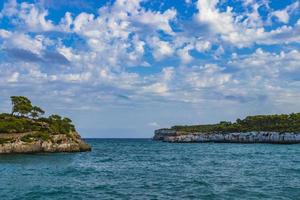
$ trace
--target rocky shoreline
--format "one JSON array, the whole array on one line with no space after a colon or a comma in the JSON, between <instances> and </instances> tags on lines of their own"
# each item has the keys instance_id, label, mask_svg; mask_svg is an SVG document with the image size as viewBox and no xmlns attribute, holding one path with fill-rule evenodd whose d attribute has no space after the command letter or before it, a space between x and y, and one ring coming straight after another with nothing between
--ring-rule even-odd
<instances>
[{"instance_id":1,"label":"rocky shoreline","mask_svg":"<svg viewBox=\"0 0 300 200\"><path fill-rule=\"evenodd\" d=\"M26 133L4 134L0 134L0 154L28 153L37 153L70 152L80 152L91 151L91 146L86 143L80 136L77 132L73 132L67 135L65 134L61 134L51 135L49 139L46 140L41 138L34 138L29 141L24 141L21 139L25 136L29 136L37 133Z\"/></svg>"},{"instance_id":2,"label":"rocky shoreline","mask_svg":"<svg viewBox=\"0 0 300 200\"><path fill-rule=\"evenodd\" d=\"M165 142L174 143L203 143L207 142L226 143L262 143L285 144L293 144L300 143L300 133L293 133L287 132L283 133L275 132L260 132L256 131L248 132L224 133L204 133L200 132L188 133L177 131L170 129L161 129L157 130L156 129L153 139Z\"/></svg>"}]
</instances>

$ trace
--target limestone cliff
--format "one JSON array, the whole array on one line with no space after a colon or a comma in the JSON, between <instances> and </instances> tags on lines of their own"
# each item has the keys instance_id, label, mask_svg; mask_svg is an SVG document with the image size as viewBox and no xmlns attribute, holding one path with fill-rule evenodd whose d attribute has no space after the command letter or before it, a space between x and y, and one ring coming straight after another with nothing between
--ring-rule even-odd
<instances>
[{"instance_id":1,"label":"limestone cliff","mask_svg":"<svg viewBox=\"0 0 300 200\"><path fill-rule=\"evenodd\" d=\"M180 132L170 129L159 129L161 130L156 130L153 139L156 140L160 140L165 142L178 143L190 143L197 142L201 143L208 142L231 143L266 143L287 144L291 144L300 143L300 133L294 133L286 132L282 133L276 132L259 132L255 131L249 132L224 133L206 133L198 132L190 133Z\"/></svg>"},{"instance_id":2,"label":"limestone cliff","mask_svg":"<svg viewBox=\"0 0 300 200\"><path fill-rule=\"evenodd\" d=\"M29 153L52 152L72 152L91 151L91 147L85 141L81 139L80 135L76 131L69 134L59 134L51 135L47 138L40 137L39 132L29 132L27 133L22 133L0 134L0 154L19 153Z\"/></svg>"}]
</instances>

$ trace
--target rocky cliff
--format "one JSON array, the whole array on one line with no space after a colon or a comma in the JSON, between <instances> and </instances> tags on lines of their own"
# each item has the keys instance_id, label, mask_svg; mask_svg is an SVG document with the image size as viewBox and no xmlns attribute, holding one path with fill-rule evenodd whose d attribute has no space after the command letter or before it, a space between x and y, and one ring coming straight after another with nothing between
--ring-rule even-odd
<instances>
[{"instance_id":1,"label":"rocky cliff","mask_svg":"<svg viewBox=\"0 0 300 200\"><path fill-rule=\"evenodd\" d=\"M40 133L36 132L30 132L26 133L22 133L0 134L0 154L19 153L29 153L52 152L72 152L91 151L91 147L83 140L82 140L80 136L77 132L73 132L69 134L59 134L51 135L48 137L44 137Z\"/></svg>"},{"instance_id":2,"label":"rocky cliff","mask_svg":"<svg viewBox=\"0 0 300 200\"><path fill-rule=\"evenodd\" d=\"M209 142L228 143L264 143L287 144L291 144L300 143L300 133L293 133L287 132L283 133L275 132L258 132L254 131L250 132L223 133L204 133L198 132L190 133L180 132L170 129L159 129L161 130L156 130L153 139L156 140L160 140L165 142L178 143L194 143L192 142L199 143Z\"/></svg>"}]
</instances>

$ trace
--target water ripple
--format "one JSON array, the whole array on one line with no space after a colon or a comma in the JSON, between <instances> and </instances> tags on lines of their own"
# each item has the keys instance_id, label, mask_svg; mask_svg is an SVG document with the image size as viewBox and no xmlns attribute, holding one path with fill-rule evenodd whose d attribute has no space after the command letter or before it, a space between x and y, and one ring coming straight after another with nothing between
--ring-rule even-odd
<instances>
[{"instance_id":1,"label":"water ripple","mask_svg":"<svg viewBox=\"0 0 300 200\"><path fill-rule=\"evenodd\" d=\"M300 145L237 144L171 144L151 141L147 139L127 140L118 140L101 139L97 140L89 140L93 147L93 151L88 153L66 154L4 155L0 155L0 193L1 199L9 200L26 199L24 200L77 199L181 199L221 199L229 200L240 199L270 199L275 200L292 199L299 199L300 193Z\"/></svg>"}]
</instances>

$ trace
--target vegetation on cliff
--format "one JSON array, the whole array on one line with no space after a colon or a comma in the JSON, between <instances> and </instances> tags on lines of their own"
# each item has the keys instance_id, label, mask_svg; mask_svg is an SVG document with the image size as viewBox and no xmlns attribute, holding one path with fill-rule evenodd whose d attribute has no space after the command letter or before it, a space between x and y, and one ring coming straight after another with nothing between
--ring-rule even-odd
<instances>
[{"instance_id":1,"label":"vegetation on cliff","mask_svg":"<svg viewBox=\"0 0 300 200\"><path fill-rule=\"evenodd\" d=\"M28 98L20 96L11 96L12 106L12 110L11 114L5 113L0 114L0 134L19 133L33 132L32 133L31 137L27 136L21 139L28 142L30 137L31 138L35 137L46 140L52 134L65 134L67 135L76 130L74 126L69 118L64 118L58 115L51 115L48 117L40 117L45 114L45 111L39 107L32 105L31 101Z\"/></svg>"},{"instance_id":2,"label":"vegetation on cliff","mask_svg":"<svg viewBox=\"0 0 300 200\"><path fill-rule=\"evenodd\" d=\"M300 132L300 113L294 113L290 114L270 115L265 115L249 116L244 119L237 119L236 122L231 122L223 121L217 124L200 125L182 126L174 126L170 128L173 130L190 133L193 132L200 132L213 133L217 132L226 133L240 132L261 131L287 132Z\"/></svg>"}]
</instances>

